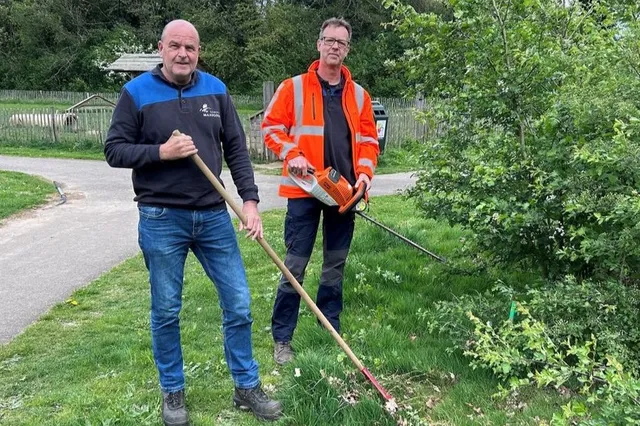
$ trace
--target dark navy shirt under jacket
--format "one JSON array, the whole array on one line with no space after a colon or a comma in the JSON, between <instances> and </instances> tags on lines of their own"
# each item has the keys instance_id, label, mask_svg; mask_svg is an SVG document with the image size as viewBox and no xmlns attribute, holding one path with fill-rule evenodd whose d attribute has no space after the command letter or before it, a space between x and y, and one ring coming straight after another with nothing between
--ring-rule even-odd
<instances>
[{"instance_id":1,"label":"dark navy shirt under jacket","mask_svg":"<svg viewBox=\"0 0 640 426\"><path fill-rule=\"evenodd\" d=\"M324 155L325 167L333 167L354 186L356 180L353 163L353 155L351 141L351 134L347 119L343 109L342 100L344 80L341 76L340 84L332 86L318 75L318 78L322 86L323 98L324 138Z\"/></svg>"}]
</instances>

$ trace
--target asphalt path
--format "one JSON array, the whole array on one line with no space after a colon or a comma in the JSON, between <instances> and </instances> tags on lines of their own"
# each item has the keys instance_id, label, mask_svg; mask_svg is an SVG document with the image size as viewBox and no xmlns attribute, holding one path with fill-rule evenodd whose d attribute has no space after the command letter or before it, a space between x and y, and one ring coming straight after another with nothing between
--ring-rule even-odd
<instances>
[{"instance_id":1,"label":"asphalt path","mask_svg":"<svg viewBox=\"0 0 640 426\"><path fill-rule=\"evenodd\" d=\"M68 200L60 205L55 201L41 208L25 212L0 222L0 345L8 342L56 304L67 299L73 291L88 284L123 261L139 253L137 241L137 210L134 202L130 170L110 168L104 161L32 158L0 156L0 170L17 171L39 176L60 183ZM286 206L286 200L277 196L278 176L261 174L257 171L256 179L259 189L261 211ZM375 176L370 196L392 194L411 185L414 180L410 173ZM241 202L229 173L225 170L222 175L222 180L237 202Z\"/></svg>"}]
</instances>

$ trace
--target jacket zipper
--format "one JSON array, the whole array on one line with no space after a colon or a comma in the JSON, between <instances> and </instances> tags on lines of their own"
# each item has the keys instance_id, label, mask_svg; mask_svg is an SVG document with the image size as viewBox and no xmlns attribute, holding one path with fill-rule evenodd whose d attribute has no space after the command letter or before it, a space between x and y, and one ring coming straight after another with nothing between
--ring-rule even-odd
<instances>
[{"instance_id":1,"label":"jacket zipper","mask_svg":"<svg viewBox=\"0 0 640 426\"><path fill-rule=\"evenodd\" d=\"M315 95L316 94L312 93L312 117L315 122L316 115L315 112Z\"/></svg>"}]
</instances>

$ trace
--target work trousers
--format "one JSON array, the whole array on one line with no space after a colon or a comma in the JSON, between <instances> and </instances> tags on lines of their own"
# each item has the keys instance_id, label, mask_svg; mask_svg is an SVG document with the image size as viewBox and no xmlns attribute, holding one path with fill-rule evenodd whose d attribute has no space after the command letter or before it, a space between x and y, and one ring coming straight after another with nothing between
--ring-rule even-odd
<instances>
[{"instance_id":1,"label":"work trousers","mask_svg":"<svg viewBox=\"0 0 640 426\"><path fill-rule=\"evenodd\" d=\"M343 273L354 230L355 214L351 212L343 214L338 214L338 207L325 205L314 198L288 199L284 236L287 250L285 264L299 283L303 285L305 271L313 250L321 215L322 215L323 247L323 264L316 301L318 307L337 331L340 332L340 314L343 308ZM275 342L290 342L298 321L300 297L285 277L281 276L272 316L272 335Z\"/></svg>"}]
</instances>

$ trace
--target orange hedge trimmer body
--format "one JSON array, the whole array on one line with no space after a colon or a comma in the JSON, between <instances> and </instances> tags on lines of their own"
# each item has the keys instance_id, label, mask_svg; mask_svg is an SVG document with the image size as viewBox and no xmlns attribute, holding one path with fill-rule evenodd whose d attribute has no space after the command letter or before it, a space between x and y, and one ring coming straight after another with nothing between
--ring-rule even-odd
<instances>
[{"instance_id":1,"label":"orange hedge trimmer body","mask_svg":"<svg viewBox=\"0 0 640 426\"><path fill-rule=\"evenodd\" d=\"M366 196L366 189L363 184L355 191L351 184L335 169L329 167L322 171L309 174L302 178L291 174L292 179L306 191L327 205L335 205L339 206L339 213L343 214L353 209L356 204Z\"/></svg>"}]
</instances>

